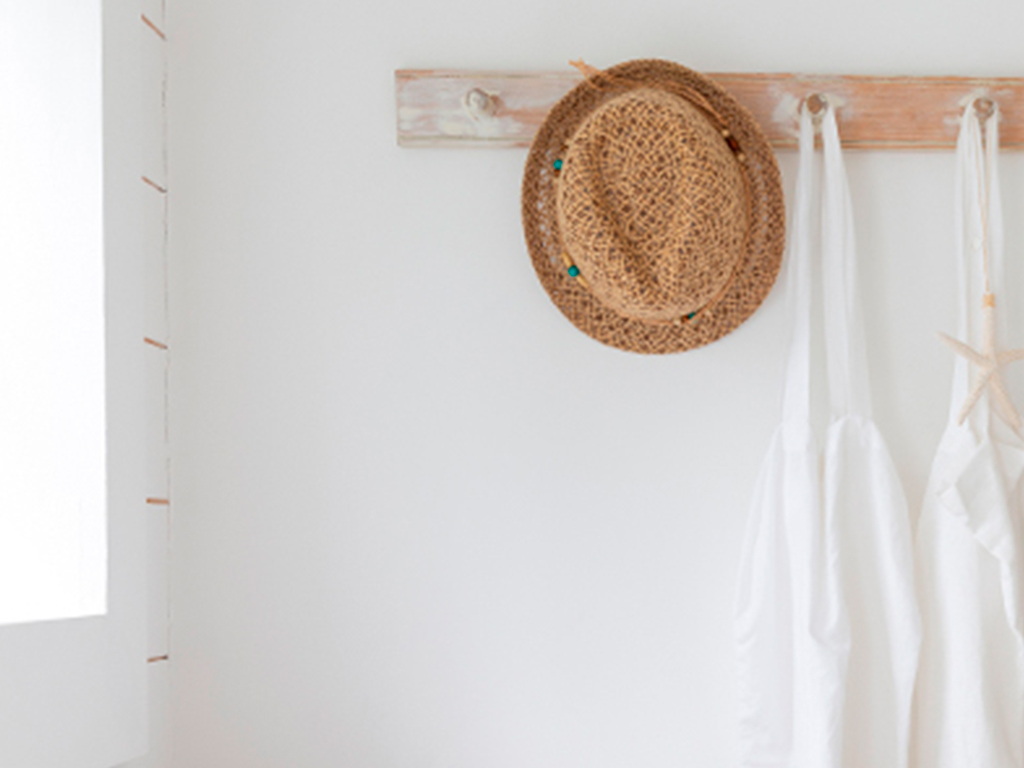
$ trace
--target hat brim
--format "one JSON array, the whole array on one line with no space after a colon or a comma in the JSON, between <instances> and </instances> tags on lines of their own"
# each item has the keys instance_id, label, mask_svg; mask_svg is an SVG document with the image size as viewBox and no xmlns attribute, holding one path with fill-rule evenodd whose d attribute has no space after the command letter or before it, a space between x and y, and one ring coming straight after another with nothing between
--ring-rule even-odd
<instances>
[{"instance_id":1,"label":"hat brim","mask_svg":"<svg viewBox=\"0 0 1024 768\"><path fill-rule=\"evenodd\" d=\"M679 324L644 322L621 315L605 306L586 288L566 273L557 214L554 160L561 157L571 137L588 115L605 101L623 93L623 89L604 89L584 80L555 105L536 134L525 167L522 192L522 215L526 241L537 276L555 305L580 330L600 342L624 350L646 354L663 354L683 351L706 345L733 331L753 314L770 292L780 269L785 240L785 210L781 179L774 153L755 118L726 91L701 74L670 61L640 60L623 63L603 72L631 87L658 87L659 83L673 82L701 93L738 141L746 159L741 163L750 194L748 234L744 254L726 291L690 319Z\"/></svg>"}]
</instances>

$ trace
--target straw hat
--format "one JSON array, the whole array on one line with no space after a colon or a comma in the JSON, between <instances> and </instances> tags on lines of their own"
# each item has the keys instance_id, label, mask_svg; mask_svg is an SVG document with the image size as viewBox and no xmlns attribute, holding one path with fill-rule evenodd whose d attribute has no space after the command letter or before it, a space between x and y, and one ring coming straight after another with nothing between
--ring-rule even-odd
<instances>
[{"instance_id":1,"label":"straw hat","mask_svg":"<svg viewBox=\"0 0 1024 768\"><path fill-rule=\"evenodd\" d=\"M522 204L525 237L538 277L554 303L579 330L604 343L625 350L651 354L683 351L715 341L743 323L763 301L777 277L784 245L784 204L778 168L767 139L750 113L712 81L689 69L667 61L639 59L601 71L587 68L588 76L552 109L533 141L524 173Z\"/></svg>"}]
</instances>

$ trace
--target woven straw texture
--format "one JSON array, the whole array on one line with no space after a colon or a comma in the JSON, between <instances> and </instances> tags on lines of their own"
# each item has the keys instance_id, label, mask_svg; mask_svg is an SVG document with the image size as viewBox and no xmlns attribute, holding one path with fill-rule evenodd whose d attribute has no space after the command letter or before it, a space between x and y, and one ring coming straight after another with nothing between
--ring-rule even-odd
<instances>
[{"instance_id":1,"label":"woven straw texture","mask_svg":"<svg viewBox=\"0 0 1024 768\"><path fill-rule=\"evenodd\" d=\"M722 89L698 73L671 62L644 59L619 65L581 82L554 107L535 138L526 164L522 196L524 231L535 270L554 303L581 331L610 346L641 353L671 353L698 347L724 336L745 321L768 295L778 273L784 244L785 214L779 172L771 148L753 117ZM567 264L577 265L581 277L568 276ZM733 134L731 149L722 131ZM562 160L560 173L553 165Z\"/></svg>"}]
</instances>

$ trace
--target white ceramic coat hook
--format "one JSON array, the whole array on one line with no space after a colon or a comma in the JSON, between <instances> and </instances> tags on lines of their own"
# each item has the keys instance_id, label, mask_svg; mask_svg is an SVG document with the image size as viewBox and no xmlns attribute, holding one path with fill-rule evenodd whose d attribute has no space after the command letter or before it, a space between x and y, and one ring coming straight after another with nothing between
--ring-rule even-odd
<instances>
[{"instance_id":1,"label":"white ceramic coat hook","mask_svg":"<svg viewBox=\"0 0 1024 768\"><path fill-rule=\"evenodd\" d=\"M806 98L806 104L813 119L817 124L822 118L828 105L828 99L826 95L821 93L815 93Z\"/></svg>"},{"instance_id":2,"label":"white ceramic coat hook","mask_svg":"<svg viewBox=\"0 0 1024 768\"><path fill-rule=\"evenodd\" d=\"M466 110L473 118L478 120L493 117L497 110L498 98L496 94L491 94L479 88L473 88L464 95L463 104Z\"/></svg>"},{"instance_id":3,"label":"white ceramic coat hook","mask_svg":"<svg viewBox=\"0 0 1024 768\"><path fill-rule=\"evenodd\" d=\"M990 97L980 97L974 100L974 107L978 118L983 124L996 111L996 104Z\"/></svg>"}]
</instances>

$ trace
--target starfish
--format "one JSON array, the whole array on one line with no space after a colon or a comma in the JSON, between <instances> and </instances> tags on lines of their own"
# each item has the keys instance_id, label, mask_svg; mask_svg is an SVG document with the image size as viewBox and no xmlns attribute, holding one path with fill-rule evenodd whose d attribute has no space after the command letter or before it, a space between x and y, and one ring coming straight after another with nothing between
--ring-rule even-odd
<instances>
[{"instance_id":1,"label":"starfish","mask_svg":"<svg viewBox=\"0 0 1024 768\"><path fill-rule=\"evenodd\" d=\"M1000 371L1002 367L1012 362L1024 359L1024 349L997 351L995 341L995 298L993 293L984 293L982 307L982 348L980 352L967 344L939 332L940 339L955 352L976 365L979 370L979 375L958 416L958 423L962 424L987 387L989 389L994 410L998 416L1016 431L1020 432L1022 424L1021 416L1011 401Z\"/></svg>"}]
</instances>

